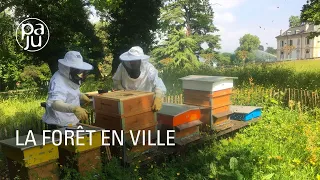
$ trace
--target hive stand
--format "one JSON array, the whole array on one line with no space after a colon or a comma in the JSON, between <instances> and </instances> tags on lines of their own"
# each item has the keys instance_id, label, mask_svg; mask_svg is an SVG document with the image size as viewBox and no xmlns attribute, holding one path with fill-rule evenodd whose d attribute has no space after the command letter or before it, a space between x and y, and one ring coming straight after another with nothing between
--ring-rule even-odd
<instances>
[{"instance_id":1,"label":"hive stand","mask_svg":"<svg viewBox=\"0 0 320 180\"><path fill-rule=\"evenodd\" d=\"M46 139L45 143L43 143L43 135L34 134L36 144L35 146L33 142L29 142L25 145L16 145L16 138L17 137L0 141L2 152L6 156L9 170L10 179L14 179L18 177L22 179L35 180L41 178L45 178L54 180L58 180L59 178L58 160L59 156L58 147L52 144L52 139ZM27 136L19 136L19 143L25 143ZM31 137L27 138L30 139Z\"/></svg>"}]
</instances>

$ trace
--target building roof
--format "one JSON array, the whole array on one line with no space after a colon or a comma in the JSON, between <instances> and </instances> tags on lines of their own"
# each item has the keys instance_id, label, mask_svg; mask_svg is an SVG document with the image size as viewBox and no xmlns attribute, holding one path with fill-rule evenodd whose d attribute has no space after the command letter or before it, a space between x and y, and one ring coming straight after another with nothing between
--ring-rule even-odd
<instances>
[{"instance_id":1,"label":"building roof","mask_svg":"<svg viewBox=\"0 0 320 180\"><path fill-rule=\"evenodd\" d=\"M290 36L292 35L303 34L313 32L315 32L315 29L318 30L318 26L311 25L307 25L310 26L306 28L307 24L304 24L299 26L293 27L292 27L281 33L283 34L276 36L276 38L283 36L288 36L286 35ZM298 33L297 31L298 29Z\"/></svg>"}]
</instances>

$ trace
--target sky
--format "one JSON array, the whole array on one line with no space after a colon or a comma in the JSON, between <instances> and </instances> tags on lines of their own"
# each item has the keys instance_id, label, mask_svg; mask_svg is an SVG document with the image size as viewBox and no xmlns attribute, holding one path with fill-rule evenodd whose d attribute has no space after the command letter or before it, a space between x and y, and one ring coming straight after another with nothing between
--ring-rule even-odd
<instances>
[{"instance_id":1,"label":"sky","mask_svg":"<svg viewBox=\"0 0 320 180\"><path fill-rule=\"evenodd\" d=\"M233 52L239 45L239 39L244 35L248 33L259 37L261 42L265 49L269 46L276 48L276 41L275 37L279 35L281 29L285 31L289 26L288 20L291 15L299 16L303 5L307 0L210 0L214 13L213 23L220 31L214 34L220 35L221 41L221 47L220 52ZM90 15L90 21L94 22L99 20L97 17Z\"/></svg>"},{"instance_id":2,"label":"sky","mask_svg":"<svg viewBox=\"0 0 320 180\"><path fill-rule=\"evenodd\" d=\"M215 13L214 22L215 26L220 30L217 34L221 35L221 52L233 52L239 45L239 40L243 35L248 33L259 37L261 42L265 49L269 46L276 48L276 41L275 37L279 35L281 30L287 30L289 26L288 20L291 15L299 16L303 5L307 0L209 0Z\"/></svg>"}]
</instances>

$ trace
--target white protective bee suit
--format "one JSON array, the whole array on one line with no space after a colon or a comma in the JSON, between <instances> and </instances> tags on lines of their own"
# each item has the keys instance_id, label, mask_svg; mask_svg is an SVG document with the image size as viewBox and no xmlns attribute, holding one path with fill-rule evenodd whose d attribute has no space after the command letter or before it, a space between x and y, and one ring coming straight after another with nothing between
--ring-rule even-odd
<instances>
[{"instance_id":1,"label":"white protective bee suit","mask_svg":"<svg viewBox=\"0 0 320 180\"><path fill-rule=\"evenodd\" d=\"M80 107L80 100L91 101L85 95L80 93L80 89L81 79L74 80L71 76L70 72L72 69L77 70L91 70L93 67L89 64L84 62L80 53L75 51L68 51L63 59L59 59L58 70L51 78L48 90L48 97L46 103L46 111L42 118L45 123L50 125L65 126L73 126L79 123L79 119L83 120L87 119L86 114L86 110Z\"/></svg>"},{"instance_id":2,"label":"white protective bee suit","mask_svg":"<svg viewBox=\"0 0 320 180\"><path fill-rule=\"evenodd\" d=\"M160 101L160 109L162 105L162 99L166 93L166 88L161 78L158 77L158 72L156 68L148 61L150 57L144 54L142 48L138 46L134 46L128 51L124 53L119 57L122 62L118 67L116 72L113 77L114 87L117 90L136 90L141 91L154 92L156 100ZM140 61L140 66L136 68L136 73L129 71L134 68L129 64L133 61Z\"/></svg>"}]
</instances>

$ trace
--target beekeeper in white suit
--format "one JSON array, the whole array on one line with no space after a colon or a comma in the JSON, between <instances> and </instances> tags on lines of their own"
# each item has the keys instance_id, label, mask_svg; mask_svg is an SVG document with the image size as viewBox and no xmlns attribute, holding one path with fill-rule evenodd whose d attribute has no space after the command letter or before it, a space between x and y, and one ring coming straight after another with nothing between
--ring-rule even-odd
<instances>
[{"instance_id":1,"label":"beekeeper in white suit","mask_svg":"<svg viewBox=\"0 0 320 180\"><path fill-rule=\"evenodd\" d=\"M89 64L83 61L83 57L79 52L75 51L70 51L65 54L64 59L58 59L58 66L59 70L52 76L48 90L48 98L46 102L46 111L42 119L47 124L49 129L55 129L61 127L71 126L75 126L79 121L84 121L88 120L88 112L84 108L80 107L80 100L86 104L90 103L90 99L85 95L80 93L80 87L81 83L85 80L86 75L88 71L93 69L92 65Z\"/></svg>"},{"instance_id":2,"label":"beekeeper in white suit","mask_svg":"<svg viewBox=\"0 0 320 180\"><path fill-rule=\"evenodd\" d=\"M138 46L134 46L128 51L120 55L121 64L118 67L116 72L113 77L114 87L117 90L133 90L153 92L155 93L155 97L154 102L152 108L155 111L159 111L162 107L162 100L166 92L166 88L161 78L158 77L158 72L156 68L148 61L150 56L144 54L143 49Z\"/></svg>"}]
</instances>

